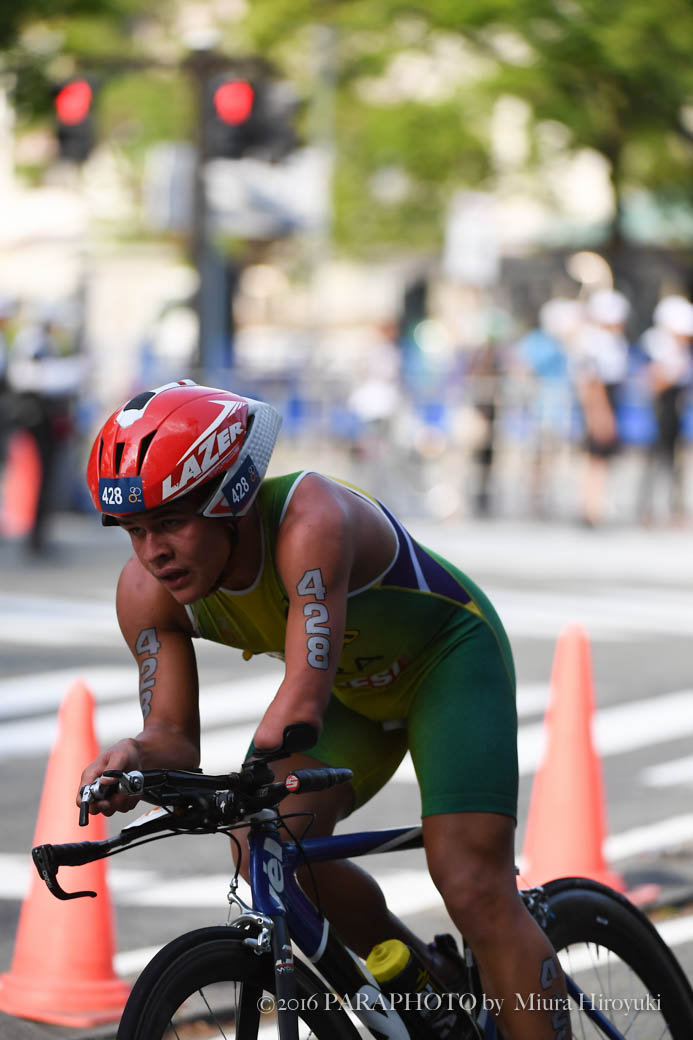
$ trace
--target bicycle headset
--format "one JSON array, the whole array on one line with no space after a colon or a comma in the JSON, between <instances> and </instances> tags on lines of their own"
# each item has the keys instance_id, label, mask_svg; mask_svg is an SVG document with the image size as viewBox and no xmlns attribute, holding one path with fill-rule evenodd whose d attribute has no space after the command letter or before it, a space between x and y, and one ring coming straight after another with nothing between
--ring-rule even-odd
<instances>
[{"instance_id":1,"label":"bicycle headset","mask_svg":"<svg viewBox=\"0 0 693 1040\"><path fill-rule=\"evenodd\" d=\"M281 416L272 405L184 379L136 395L108 418L95 439L87 466L87 480L92 500L105 526L118 525L121 518L160 507L207 484L211 494L204 496L198 512L207 517L222 518L242 516L250 509L267 470L281 424Z\"/></svg>"}]
</instances>

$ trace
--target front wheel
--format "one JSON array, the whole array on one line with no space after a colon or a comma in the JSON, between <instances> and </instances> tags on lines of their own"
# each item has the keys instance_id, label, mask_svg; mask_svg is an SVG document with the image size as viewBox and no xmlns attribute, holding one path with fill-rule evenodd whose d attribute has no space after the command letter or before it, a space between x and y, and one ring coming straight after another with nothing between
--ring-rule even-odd
<instances>
[{"instance_id":1,"label":"front wheel","mask_svg":"<svg viewBox=\"0 0 693 1040\"><path fill-rule=\"evenodd\" d=\"M198 929L173 940L152 959L135 983L123 1013L116 1040L255 1040L277 1036L272 957L268 954L258 955L242 943L249 933L229 925ZM299 1022L299 1040L357 1040L358 1035L347 1016L306 965L296 962L296 981Z\"/></svg>"},{"instance_id":2,"label":"front wheel","mask_svg":"<svg viewBox=\"0 0 693 1040\"><path fill-rule=\"evenodd\" d=\"M636 1037L640 1040L689 1040L693 1035L693 992L678 962L648 918L618 893L596 882L579 878L563 878L543 886L548 912L541 923L558 954L564 970L578 988L570 992L572 1036L581 1038ZM597 1017L588 1009L588 1000L595 1006Z\"/></svg>"}]
</instances>

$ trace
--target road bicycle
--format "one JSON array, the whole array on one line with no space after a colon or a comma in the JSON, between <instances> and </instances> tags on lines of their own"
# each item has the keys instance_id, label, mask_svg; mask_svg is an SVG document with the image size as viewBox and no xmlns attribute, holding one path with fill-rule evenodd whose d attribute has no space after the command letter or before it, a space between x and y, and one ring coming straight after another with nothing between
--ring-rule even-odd
<instances>
[{"instance_id":1,"label":"road bicycle","mask_svg":"<svg viewBox=\"0 0 693 1040\"><path fill-rule=\"evenodd\" d=\"M312 838L295 834L297 814L283 817L278 806L289 793L322 790L350 779L350 770L331 768L299 770L277 783L270 763L311 746L313 731L301 724L286 729L282 746L246 762L238 772L218 776L183 770L111 771L83 789L79 820L87 823L89 802L103 797L107 785L157 806L103 841L37 846L32 854L39 873L55 896L65 900L95 893L64 891L57 879L59 867L81 865L151 841L180 834L225 833L235 841L238 852L228 898L238 916L227 924L200 928L173 939L154 956L133 986L118 1028L117 1040L255 1040L277 1036L281 1040L351 1040L368 1035L379 1040L405 1040L414 1034L398 1001L384 992L363 961L350 951L298 884L295 873L301 865L423 847L420 825ZM693 1034L693 992L682 969L647 917L619 894L594 881L566 877L520 893L528 908L552 941L566 971L573 1036L633 1040L689 1040ZM458 1020L448 1040L502 1040L481 987L473 956L463 939L461 961L465 973L451 998L465 1009L464 1020ZM234 831L247 829L251 906L238 895L240 844Z\"/></svg>"}]
</instances>

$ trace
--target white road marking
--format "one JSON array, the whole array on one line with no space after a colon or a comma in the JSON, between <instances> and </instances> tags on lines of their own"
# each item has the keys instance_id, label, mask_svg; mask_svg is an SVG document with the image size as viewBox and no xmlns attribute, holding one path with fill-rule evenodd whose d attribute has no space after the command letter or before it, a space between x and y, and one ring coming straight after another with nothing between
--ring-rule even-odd
<instances>
[{"instance_id":1,"label":"white road marking","mask_svg":"<svg viewBox=\"0 0 693 1040\"><path fill-rule=\"evenodd\" d=\"M56 712L72 683L82 681L89 688L98 704L114 700L132 701L137 707L137 694L138 676L134 660L131 666L88 666L29 673L0 680L0 721L18 719L28 715ZM205 715L215 723L221 720L229 722L246 718L250 710L245 705L268 704L281 679L270 672L232 679L222 683L208 684L202 688L200 697ZM241 661L240 652L230 651ZM242 703L239 693L242 688Z\"/></svg>"},{"instance_id":2,"label":"white road marking","mask_svg":"<svg viewBox=\"0 0 693 1040\"><path fill-rule=\"evenodd\" d=\"M33 714L56 711L68 689L76 682L84 681L100 702L121 698L138 685L134 662L132 667L105 666L59 669L13 676L0 681L0 721L16 719Z\"/></svg>"},{"instance_id":3,"label":"white road marking","mask_svg":"<svg viewBox=\"0 0 693 1040\"><path fill-rule=\"evenodd\" d=\"M655 922L657 929L664 940L669 947L675 947L693 940L693 915L689 915L684 916L658 922Z\"/></svg>"},{"instance_id":4,"label":"white road marking","mask_svg":"<svg viewBox=\"0 0 693 1040\"><path fill-rule=\"evenodd\" d=\"M225 859L229 866L227 871L180 877L167 877L158 871L107 864L109 890L116 904L123 906L225 908L232 868L230 853L217 839L214 862L220 867ZM604 848L605 856L611 864L644 853L653 854L675 850L693 839L693 814L684 814L607 837ZM386 893L388 904L396 914L415 914L440 904L440 898L425 867L387 870L381 873L371 867L375 857L371 857L369 869L378 878ZM29 853L0 853L0 899L23 899L34 870ZM244 881L239 878L239 893L246 901L250 894ZM78 879L78 870L69 870L69 878Z\"/></svg>"},{"instance_id":5,"label":"white road marking","mask_svg":"<svg viewBox=\"0 0 693 1040\"><path fill-rule=\"evenodd\" d=\"M53 674L53 681L44 674L33 688L30 678L0 680L0 702L4 707L5 720L0 728L0 758L6 759L48 752L52 746L57 728L57 709L73 682L82 679L96 698L95 725L99 741L105 745L124 735L139 732L142 723L136 690L136 673L134 669L114 669L110 676L107 669L64 670ZM216 763L224 761L219 770L236 768L245 753L254 728L277 689L278 681L275 674L268 673L208 686L202 690L200 701L204 722L203 749L208 748ZM17 714L46 709L52 713L26 718L16 718ZM205 766L210 772L218 769L205 759ZM108 703L118 697L120 703ZM232 756L237 749L238 759ZM221 732L214 728L224 726Z\"/></svg>"},{"instance_id":6,"label":"white road marking","mask_svg":"<svg viewBox=\"0 0 693 1040\"><path fill-rule=\"evenodd\" d=\"M555 638L566 623L579 623L586 627L593 639L602 640L656 638L658 634L693 635L692 598L688 590L640 585L624 591L604 587L597 599L593 590L563 592L546 589L522 589L488 581L483 588L498 611L511 638ZM117 647L123 645L113 602L73 598L0 593L0 640L14 646L76 647L85 646Z\"/></svg>"},{"instance_id":7,"label":"white road marking","mask_svg":"<svg viewBox=\"0 0 693 1040\"><path fill-rule=\"evenodd\" d=\"M598 710L594 717L594 736L597 752L603 757L629 752L669 741L683 738L693 733L693 690L685 689L629 702ZM544 738L538 736L537 729L545 729L541 726L523 727L525 744L525 771L529 772L538 765L543 751Z\"/></svg>"},{"instance_id":8,"label":"white road marking","mask_svg":"<svg viewBox=\"0 0 693 1040\"><path fill-rule=\"evenodd\" d=\"M162 947L159 946L152 946L126 951L122 951L115 954L113 961L113 965L116 973L121 977L137 976Z\"/></svg>"},{"instance_id":9,"label":"white road marking","mask_svg":"<svg viewBox=\"0 0 693 1040\"><path fill-rule=\"evenodd\" d=\"M122 645L122 638L116 618L115 603L74 598L24 595L0 593L0 629L3 641L15 646L37 646L58 647L73 646L108 647Z\"/></svg>"},{"instance_id":10,"label":"white road marking","mask_svg":"<svg viewBox=\"0 0 693 1040\"><path fill-rule=\"evenodd\" d=\"M693 941L693 915L684 916L656 923L656 927L666 944L672 949ZM146 965L158 951L159 947L152 946L118 953L114 957L114 970L121 976L135 976L141 972ZM594 962L594 952L579 946L568 959L565 955L561 955L560 959L565 969L576 975L583 971L591 968Z\"/></svg>"},{"instance_id":11,"label":"white road marking","mask_svg":"<svg viewBox=\"0 0 693 1040\"><path fill-rule=\"evenodd\" d=\"M567 622L582 624L593 638L601 640L655 638L659 635L693 635L693 598L688 590L636 587L623 591L613 591L605 587L597 599L593 590L587 593L537 589L521 589L486 582L483 588L497 610L511 638L555 638Z\"/></svg>"},{"instance_id":12,"label":"white road marking","mask_svg":"<svg viewBox=\"0 0 693 1040\"><path fill-rule=\"evenodd\" d=\"M96 703L95 722L99 740L105 745L127 733L140 731L141 720L136 691L137 674L134 667L68 669L9 678L0 681L0 759L49 752L55 737L58 707L74 682L83 681L94 695ZM280 677L277 672L269 672L205 686L201 691L200 701L203 724L202 744L204 767L211 772L235 768L244 756L257 723L276 692ZM541 709L548 696L548 687L543 684L531 684L518 690L518 710L521 716Z\"/></svg>"},{"instance_id":13,"label":"white road marking","mask_svg":"<svg viewBox=\"0 0 693 1040\"><path fill-rule=\"evenodd\" d=\"M0 679L0 721L19 720L27 716L57 711L66 692L75 682L82 681L89 688L98 704L114 700L136 700L138 677L135 662L130 666L85 666L30 673ZM255 713L259 719L260 713L275 694L283 673L278 669L272 672L236 677L227 681L203 685L200 694L200 701L204 719L214 722L244 720ZM520 717L544 711L548 698L550 685L541 682L520 684L517 693L517 707ZM242 669L240 651L230 650Z\"/></svg>"},{"instance_id":14,"label":"white road marking","mask_svg":"<svg viewBox=\"0 0 693 1040\"><path fill-rule=\"evenodd\" d=\"M0 681L0 717L6 720L0 728L0 758L8 759L49 753L56 735L57 708L72 682L82 677L98 700L95 718L98 739L104 745L140 729L141 719L136 697L127 695L134 678L134 668L86 668L81 672L71 669ZM245 755L259 718L277 690L278 672L267 672L208 686L201 691L202 737L202 764L207 771L218 772L235 768ZM594 716L594 740L601 757L626 753L693 734L693 690L682 690L599 709ZM546 734L543 719L519 726L518 745L520 775L530 775L538 768L544 753ZM693 779L693 756L654 766L642 772L646 783L657 786ZM522 718L542 712L548 698L548 684L522 684L518 691L518 713ZM393 778L396 783L416 783L413 765L408 754ZM16 713L42 710L52 713L16 719Z\"/></svg>"},{"instance_id":15,"label":"white road marking","mask_svg":"<svg viewBox=\"0 0 693 1040\"><path fill-rule=\"evenodd\" d=\"M621 834L607 837L604 846L605 858L611 862L645 854L652 854L663 851L672 852L693 841L693 814L689 813L661 820L651 824L634 828Z\"/></svg>"},{"instance_id":16,"label":"white road marking","mask_svg":"<svg viewBox=\"0 0 693 1040\"><path fill-rule=\"evenodd\" d=\"M658 787L674 786L680 784L693 784L693 756L686 756L645 768L639 775L638 780L647 786Z\"/></svg>"},{"instance_id":17,"label":"white road marking","mask_svg":"<svg viewBox=\"0 0 693 1040\"><path fill-rule=\"evenodd\" d=\"M520 718L537 714L543 714L548 703L550 687L548 682L538 683L523 683L518 685L516 695L517 714Z\"/></svg>"},{"instance_id":18,"label":"white road marking","mask_svg":"<svg viewBox=\"0 0 693 1040\"><path fill-rule=\"evenodd\" d=\"M601 531L579 530L558 524L547 527L531 522L491 524L467 519L461 526L412 518L407 524L410 533L424 545L429 546L455 564L475 580L477 574L495 574L504 582L517 578L546 579L553 581L578 577L606 586L625 581L636 581L644 587L665 583L689 594L693 583L693 561L690 557L690 532L685 530L657 534L634 528L605 528Z\"/></svg>"}]
</instances>

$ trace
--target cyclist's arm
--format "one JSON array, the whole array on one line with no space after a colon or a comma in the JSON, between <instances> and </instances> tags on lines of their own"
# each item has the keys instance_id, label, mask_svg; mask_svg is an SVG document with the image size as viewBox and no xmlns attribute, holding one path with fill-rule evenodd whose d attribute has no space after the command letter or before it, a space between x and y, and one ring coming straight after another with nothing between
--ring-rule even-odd
<instances>
[{"instance_id":1,"label":"cyclist's arm","mask_svg":"<svg viewBox=\"0 0 693 1040\"><path fill-rule=\"evenodd\" d=\"M199 763L199 736L198 679L190 625L184 610L133 557L127 563L119 580L117 596L117 614L122 633L137 663L139 674L139 696L143 719L143 729L134 736L119 741L101 753L83 772L81 784L90 783L108 769L144 769L162 766L194 769ZM132 807L132 801L119 794L109 800L95 803L93 810L107 814Z\"/></svg>"},{"instance_id":2,"label":"cyclist's arm","mask_svg":"<svg viewBox=\"0 0 693 1040\"><path fill-rule=\"evenodd\" d=\"M285 650L285 677L257 730L255 741L257 747L272 747L280 744L284 727L294 722L308 722L319 731L335 676L343 642L349 581L354 559L354 518L345 500L324 480L312 473L297 487L279 531L276 550L277 567L289 597Z\"/></svg>"}]
</instances>

